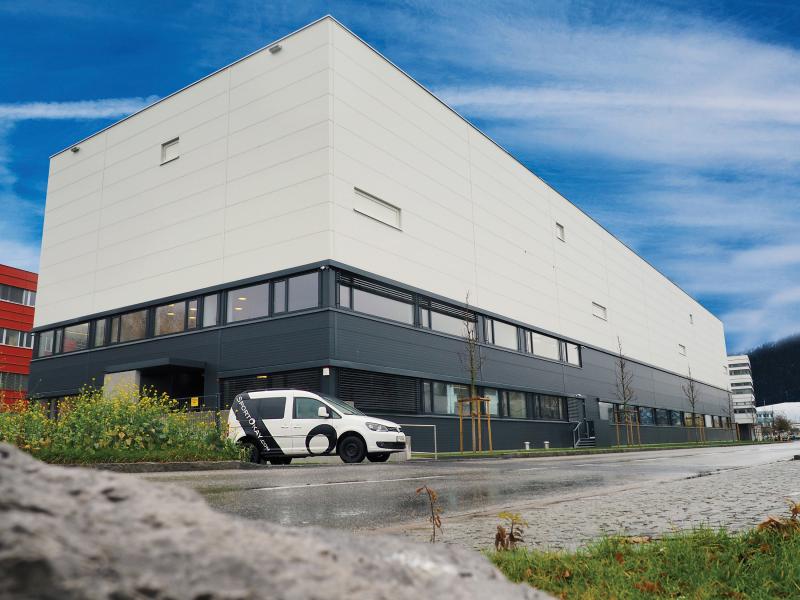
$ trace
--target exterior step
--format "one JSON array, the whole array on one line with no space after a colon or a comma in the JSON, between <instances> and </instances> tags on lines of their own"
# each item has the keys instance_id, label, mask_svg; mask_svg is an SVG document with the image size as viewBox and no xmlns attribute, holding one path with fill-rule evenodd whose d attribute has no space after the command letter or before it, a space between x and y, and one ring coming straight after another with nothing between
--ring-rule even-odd
<instances>
[{"instance_id":1,"label":"exterior step","mask_svg":"<svg viewBox=\"0 0 800 600\"><path fill-rule=\"evenodd\" d=\"M596 438L582 438L578 440L578 441L575 447L577 448L596 447Z\"/></svg>"}]
</instances>

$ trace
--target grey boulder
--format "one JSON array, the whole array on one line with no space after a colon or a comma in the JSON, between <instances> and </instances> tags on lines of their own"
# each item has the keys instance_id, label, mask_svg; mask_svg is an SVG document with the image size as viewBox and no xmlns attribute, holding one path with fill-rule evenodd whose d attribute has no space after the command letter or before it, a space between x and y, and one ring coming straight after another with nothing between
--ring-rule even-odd
<instances>
[{"instance_id":1,"label":"grey boulder","mask_svg":"<svg viewBox=\"0 0 800 600\"><path fill-rule=\"evenodd\" d=\"M550 597L526 586L509 583L483 556L454 546L422 544L388 536L358 536L334 530L283 527L263 522L241 520L212 511L195 492L183 488L146 482L132 476L87 469L58 467L41 463L10 445L0 443L0 598L41 599L228 599L320 599L361 598L394 600L427 598L504 599L542 599Z\"/></svg>"}]
</instances>

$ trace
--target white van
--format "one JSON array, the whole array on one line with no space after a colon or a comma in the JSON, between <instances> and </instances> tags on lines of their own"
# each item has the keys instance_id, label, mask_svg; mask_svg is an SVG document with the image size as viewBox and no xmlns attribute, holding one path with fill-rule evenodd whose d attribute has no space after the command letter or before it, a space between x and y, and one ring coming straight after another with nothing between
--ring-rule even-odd
<instances>
[{"instance_id":1,"label":"white van","mask_svg":"<svg viewBox=\"0 0 800 600\"><path fill-rule=\"evenodd\" d=\"M386 462L391 453L405 450L406 440L404 434L396 423L367 416L347 403L333 397L300 390L245 391L235 397L228 418L229 438L249 449L249 461L259 463L267 461L275 465L289 464L293 457L302 457L338 454L344 463L359 463L366 458L372 462Z\"/></svg>"}]
</instances>

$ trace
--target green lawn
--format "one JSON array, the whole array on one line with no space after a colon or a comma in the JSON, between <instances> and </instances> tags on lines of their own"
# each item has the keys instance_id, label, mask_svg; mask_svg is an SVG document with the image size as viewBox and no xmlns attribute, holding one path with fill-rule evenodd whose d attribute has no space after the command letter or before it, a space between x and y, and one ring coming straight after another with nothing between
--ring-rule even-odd
<instances>
[{"instance_id":1,"label":"green lawn","mask_svg":"<svg viewBox=\"0 0 800 600\"><path fill-rule=\"evenodd\" d=\"M491 561L514 582L526 582L533 586L565 599L644 599L665 598L718 599L761 599L800 598L800 528L797 522L786 520L782 529L754 530L737 534L706 529L673 534L649 543L632 543L624 538L607 538L576 552L542 552L522 549L489 553ZM530 528L531 537L535 537L535 527Z\"/></svg>"},{"instance_id":2,"label":"green lawn","mask_svg":"<svg viewBox=\"0 0 800 600\"><path fill-rule=\"evenodd\" d=\"M739 442L725 441L700 443L690 442L656 444L644 444L640 446L618 446L595 448L552 448L547 450L540 448L528 450L516 449L475 452L468 451L462 452L438 452L438 458L486 458L506 456L556 456L568 454L600 454L670 449L691 449L705 447L725 447L777 443L779 442L763 442L743 441ZM426 452L414 452L414 458L433 458L435 454Z\"/></svg>"}]
</instances>

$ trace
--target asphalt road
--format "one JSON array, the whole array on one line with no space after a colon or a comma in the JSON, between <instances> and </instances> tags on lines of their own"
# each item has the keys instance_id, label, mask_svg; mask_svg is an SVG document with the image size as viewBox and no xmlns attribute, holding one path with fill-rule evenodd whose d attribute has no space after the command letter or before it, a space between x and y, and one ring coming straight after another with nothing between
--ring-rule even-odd
<instances>
[{"instance_id":1,"label":"asphalt road","mask_svg":"<svg viewBox=\"0 0 800 600\"><path fill-rule=\"evenodd\" d=\"M684 479L710 473L787 460L800 453L800 442L758 446L672 450L573 457L420 461L377 464L312 464L296 459L296 465L241 471L216 471L130 475L156 481L173 483L194 488L216 509L249 519L262 519L290 526L315 525L352 530L381 528L424 519L425 503L415 496L415 489L425 483L438 492L445 512L452 515L512 507L534 501L585 498L614 489L651 488L656 482Z\"/></svg>"}]
</instances>

